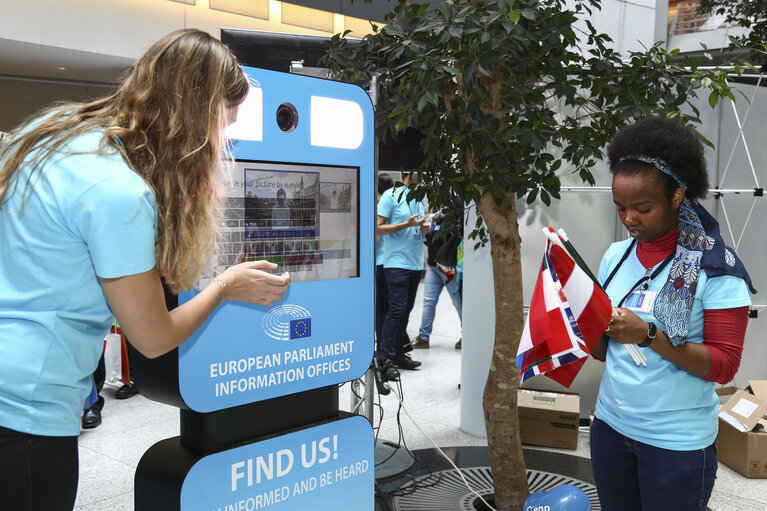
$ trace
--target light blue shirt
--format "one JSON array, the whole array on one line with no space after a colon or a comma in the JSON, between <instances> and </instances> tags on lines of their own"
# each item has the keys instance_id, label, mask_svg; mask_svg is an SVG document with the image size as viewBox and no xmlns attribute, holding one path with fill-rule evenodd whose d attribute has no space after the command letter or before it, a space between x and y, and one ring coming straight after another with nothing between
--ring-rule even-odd
<instances>
[{"instance_id":1,"label":"light blue shirt","mask_svg":"<svg viewBox=\"0 0 767 511\"><path fill-rule=\"evenodd\" d=\"M381 236L381 243L383 243L383 262L384 268L396 268L422 271L424 267L424 247L420 227L407 227L397 232ZM407 200L409 189L405 187L396 187L386 190L380 197L377 209L377 215L388 219L388 224L395 224L405 222L412 216L416 214L423 215L425 211L424 201Z\"/></svg>"},{"instance_id":2,"label":"light blue shirt","mask_svg":"<svg viewBox=\"0 0 767 511\"><path fill-rule=\"evenodd\" d=\"M107 148L107 154L71 154L97 151L103 132L90 132L76 138L46 163L41 174L33 178L34 184L21 209L22 192L30 169L23 166L18 178L18 188L12 190L0 210L0 425L20 432L50 436L71 436L79 434L83 403L91 388L91 377L103 349L103 339L114 319L99 282L99 278L114 278L148 271L155 266L156 210L154 196L145 182L131 170L116 151Z\"/></svg>"},{"instance_id":3,"label":"light blue shirt","mask_svg":"<svg viewBox=\"0 0 767 511\"><path fill-rule=\"evenodd\" d=\"M660 356L650 348L639 348L647 358L647 367L636 365L624 345L610 341L606 361L606 366L600 385L595 414L621 434L641 442L661 448L680 451L702 449L714 443L718 429L718 398L715 392L715 383L689 374ZM709 279L703 270L698 279L689 326L687 342L703 343L704 309L725 309L749 306L751 302L748 287L744 280L731 276L722 276ZM614 307L645 273L645 269L638 259L635 247L615 275L606 290ZM604 282L632 241L626 240L611 245L601 261L598 279ZM667 280L671 263L650 284L648 291L659 292ZM665 327L650 313L636 312L645 321L654 322L661 331Z\"/></svg>"}]
</instances>

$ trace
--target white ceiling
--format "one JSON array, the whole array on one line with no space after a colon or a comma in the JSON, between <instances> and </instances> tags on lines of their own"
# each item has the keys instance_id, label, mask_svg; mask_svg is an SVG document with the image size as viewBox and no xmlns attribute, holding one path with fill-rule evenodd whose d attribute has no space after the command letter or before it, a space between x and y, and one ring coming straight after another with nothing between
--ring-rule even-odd
<instances>
[{"instance_id":1,"label":"white ceiling","mask_svg":"<svg viewBox=\"0 0 767 511\"><path fill-rule=\"evenodd\" d=\"M100 83L115 83L123 71L132 64L132 60L127 58L22 42L0 38L0 76L9 77L27 77L77 82ZM60 66L67 69L59 70Z\"/></svg>"}]
</instances>

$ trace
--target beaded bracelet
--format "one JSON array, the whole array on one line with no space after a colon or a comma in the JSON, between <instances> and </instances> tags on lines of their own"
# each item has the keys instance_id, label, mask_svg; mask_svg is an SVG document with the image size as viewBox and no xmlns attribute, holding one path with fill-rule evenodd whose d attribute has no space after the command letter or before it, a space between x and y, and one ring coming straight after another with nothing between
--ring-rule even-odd
<instances>
[{"instance_id":1,"label":"beaded bracelet","mask_svg":"<svg viewBox=\"0 0 767 511\"><path fill-rule=\"evenodd\" d=\"M222 290L223 294L223 299L226 300L226 282L219 278L215 278L214 281L217 286Z\"/></svg>"}]
</instances>

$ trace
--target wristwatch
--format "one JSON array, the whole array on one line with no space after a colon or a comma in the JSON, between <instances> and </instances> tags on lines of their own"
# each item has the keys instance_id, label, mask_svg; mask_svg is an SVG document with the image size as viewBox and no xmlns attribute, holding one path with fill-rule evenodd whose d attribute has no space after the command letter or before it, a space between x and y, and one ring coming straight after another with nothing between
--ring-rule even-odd
<instances>
[{"instance_id":1,"label":"wristwatch","mask_svg":"<svg viewBox=\"0 0 767 511\"><path fill-rule=\"evenodd\" d=\"M648 325L648 332L646 337L644 341L638 344L639 347L648 347L652 342L655 338L657 334L657 328L654 323L650 322Z\"/></svg>"}]
</instances>

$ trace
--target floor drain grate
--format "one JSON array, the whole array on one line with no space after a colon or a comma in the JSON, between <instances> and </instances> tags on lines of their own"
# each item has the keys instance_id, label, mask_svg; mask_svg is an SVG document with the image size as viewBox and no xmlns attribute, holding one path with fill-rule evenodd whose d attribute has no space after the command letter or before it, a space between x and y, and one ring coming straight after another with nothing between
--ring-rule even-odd
<instances>
[{"instance_id":1,"label":"floor drain grate","mask_svg":"<svg viewBox=\"0 0 767 511\"><path fill-rule=\"evenodd\" d=\"M396 496L393 501L393 508L398 511L476 511L473 504L477 498L475 494L469 491L455 468L439 472L423 475L405 484L399 489L398 493L407 492L408 487L415 486L412 493ZM592 511L601 511L595 486L589 483L562 475L534 470L526 470L530 492L545 491L564 484L570 484L583 490L590 499ZM461 472L472 488L484 497L492 495L494 490L490 467L461 468ZM430 483L427 479L433 479L435 483Z\"/></svg>"}]
</instances>

